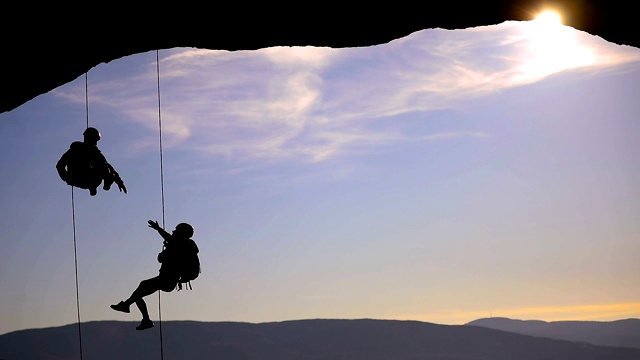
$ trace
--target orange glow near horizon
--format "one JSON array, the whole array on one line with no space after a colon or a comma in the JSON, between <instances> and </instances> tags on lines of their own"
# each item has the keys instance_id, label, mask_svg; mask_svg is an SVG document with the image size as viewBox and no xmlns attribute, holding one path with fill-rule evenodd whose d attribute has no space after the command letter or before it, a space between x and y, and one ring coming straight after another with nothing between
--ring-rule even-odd
<instances>
[{"instance_id":1,"label":"orange glow near horizon","mask_svg":"<svg viewBox=\"0 0 640 360\"><path fill-rule=\"evenodd\" d=\"M481 318L500 317L521 320L538 320L550 322L555 321L611 321L632 318L640 318L640 302L633 302L631 303L597 304L593 304L569 306L558 306L528 307L505 309L497 309L489 311L467 310L453 310L419 314L403 314L392 317L399 320L415 320L441 324L464 324Z\"/></svg>"}]
</instances>

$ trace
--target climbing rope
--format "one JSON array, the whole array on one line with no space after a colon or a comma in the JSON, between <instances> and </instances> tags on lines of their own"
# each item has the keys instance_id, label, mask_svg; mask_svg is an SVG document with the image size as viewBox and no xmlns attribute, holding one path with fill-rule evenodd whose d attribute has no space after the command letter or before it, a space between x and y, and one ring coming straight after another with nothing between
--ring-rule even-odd
<instances>
[{"instance_id":1,"label":"climbing rope","mask_svg":"<svg viewBox=\"0 0 640 360\"><path fill-rule=\"evenodd\" d=\"M80 316L79 284L78 277L78 266L76 226L75 213L74 187L72 185L71 190L72 216L74 253L75 277L77 313L80 353L80 359L83 360L81 321ZM162 227L166 228L165 215L164 177L163 174L163 157L162 134L161 106L160 97L159 53L157 49L156 52L157 87L158 103L158 114L159 136L160 160L161 199L162 207ZM158 293L159 324L160 338L160 345L161 359L164 359L163 346L162 319L160 290ZM85 100L86 122L86 127L89 127L88 89L88 74L85 72Z\"/></svg>"},{"instance_id":2,"label":"climbing rope","mask_svg":"<svg viewBox=\"0 0 640 360\"><path fill-rule=\"evenodd\" d=\"M86 119L86 128L90 127L89 126L89 110L88 91L88 72L86 72L85 75L85 99Z\"/></svg>"},{"instance_id":3,"label":"climbing rope","mask_svg":"<svg viewBox=\"0 0 640 360\"><path fill-rule=\"evenodd\" d=\"M74 256L75 278L76 295L77 315L78 331L79 341L80 359L83 360L82 333L80 311L79 286L78 273L77 239L76 231L75 208L74 187L71 185L71 194L72 216L73 236ZM85 100L86 122L86 127L89 127L88 95L88 73L85 73Z\"/></svg>"},{"instance_id":4,"label":"climbing rope","mask_svg":"<svg viewBox=\"0 0 640 360\"><path fill-rule=\"evenodd\" d=\"M73 237L74 253L75 275L76 297L77 310L78 332L79 337L80 359L82 360L83 356L82 343L82 333L81 329L80 308L79 292L78 271L77 250L76 231L75 212L74 195L73 186L71 187L72 211Z\"/></svg>"},{"instance_id":5,"label":"climbing rope","mask_svg":"<svg viewBox=\"0 0 640 360\"><path fill-rule=\"evenodd\" d=\"M160 171L161 193L162 215L162 227L165 228L165 204L164 189L163 166L163 157L162 134L161 108L160 85L159 55L159 50L156 50L156 62L157 84L158 113L159 140L160 160ZM161 313L161 292L162 291L158 290L158 305L159 321L160 343L160 347L161 359L164 359L163 354L162 311Z\"/></svg>"},{"instance_id":6,"label":"climbing rope","mask_svg":"<svg viewBox=\"0 0 640 360\"><path fill-rule=\"evenodd\" d=\"M159 135L160 164L161 195L162 205L162 219L163 229L165 226L165 201L164 190L163 167L163 157L162 134L161 106L160 87L160 80L159 59L158 50L156 50L156 59L157 81L158 113Z\"/></svg>"}]
</instances>

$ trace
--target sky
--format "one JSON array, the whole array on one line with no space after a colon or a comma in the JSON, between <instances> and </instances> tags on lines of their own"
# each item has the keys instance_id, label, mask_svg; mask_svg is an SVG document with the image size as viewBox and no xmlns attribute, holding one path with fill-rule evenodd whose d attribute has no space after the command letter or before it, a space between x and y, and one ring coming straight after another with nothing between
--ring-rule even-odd
<instances>
[{"instance_id":1,"label":"sky","mask_svg":"<svg viewBox=\"0 0 640 360\"><path fill-rule=\"evenodd\" d=\"M317 318L350 319L367 318L409 320L458 325L489 316L519 319L606 321L640 317L640 206L640 140L640 50L558 24L535 20L453 30L425 29L381 45L360 48L280 47L235 52L186 48L165 49L129 56L93 67L88 73L0 116L0 203L2 238L0 246L0 334L23 329L65 325L96 320L139 321L137 309L126 315L108 307L127 298L141 280L157 275L161 239L146 223L156 219L169 231L182 221L194 225L203 273L192 283L193 289L161 294L161 320L266 322ZM129 193L99 190L96 196L64 184L54 167L71 142L81 140L87 122L102 133L99 147L124 180ZM158 319L158 295L146 297L153 321ZM75 251L77 251L78 287L75 278Z\"/></svg>"}]
</instances>

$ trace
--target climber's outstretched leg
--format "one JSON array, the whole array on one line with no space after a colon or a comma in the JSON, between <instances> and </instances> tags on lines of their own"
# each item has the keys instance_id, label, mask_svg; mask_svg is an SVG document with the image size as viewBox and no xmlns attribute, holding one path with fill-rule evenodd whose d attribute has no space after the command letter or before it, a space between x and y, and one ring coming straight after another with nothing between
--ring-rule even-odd
<instances>
[{"instance_id":1,"label":"climber's outstretched leg","mask_svg":"<svg viewBox=\"0 0 640 360\"><path fill-rule=\"evenodd\" d=\"M153 327L154 323L150 318L146 304L143 298L154 293L159 290L162 290L168 292L172 291L177 285L177 279L167 277L159 276L141 281L139 285L128 299L119 302L118 304L110 306L113 310L129 313L131 304L135 303L139 310L142 316L141 324L135 328L138 330L144 330Z\"/></svg>"}]
</instances>

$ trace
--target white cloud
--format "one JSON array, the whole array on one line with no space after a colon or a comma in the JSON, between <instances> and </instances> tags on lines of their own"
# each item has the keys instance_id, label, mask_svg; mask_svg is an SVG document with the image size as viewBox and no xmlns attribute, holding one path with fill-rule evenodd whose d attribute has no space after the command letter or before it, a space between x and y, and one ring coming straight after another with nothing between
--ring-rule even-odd
<instances>
[{"instance_id":1,"label":"white cloud","mask_svg":"<svg viewBox=\"0 0 640 360\"><path fill-rule=\"evenodd\" d=\"M163 132L167 138L166 147L179 146L189 148L205 156L217 155L232 160L278 161L283 160L322 161L350 151L410 140L427 141L486 136L476 132L413 133L403 129L402 123L394 115L450 108L470 98L537 81L551 74L577 67L604 66L640 59L639 49L619 46L564 26L559 26L550 33L541 31L534 22L506 22L500 25L458 30L424 30L386 44L364 48L337 49L309 47L277 47L252 51L217 51L197 49L175 49L160 52L160 65ZM147 63L145 73L132 77L110 79L92 87L91 96L93 102L111 106L128 118L151 129L157 129L156 63ZM384 130L373 126L382 120L395 123ZM57 92L71 101L85 101L69 93ZM155 143L142 140L137 146Z\"/></svg>"},{"instance_id":2,"label":"white cloud","mask_svg":"<svg viewBox=\"0 0 640 360\"><path fill-rule=\"evenodd\" d=\"M256 52L263 54L272 62L281 66L291 67L300 66L306 68L314 68L319 69L330 64L333 57L338 51L330 48L322 47L313 47L308 46L304 47L274 47L257 50Z\"/></svg>"}]
</instances>

